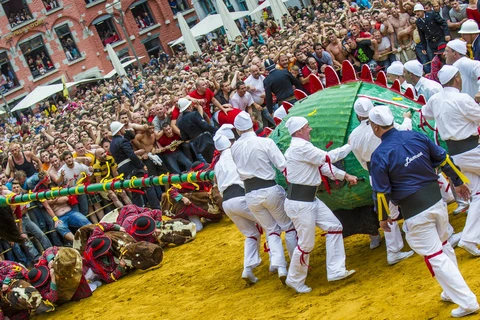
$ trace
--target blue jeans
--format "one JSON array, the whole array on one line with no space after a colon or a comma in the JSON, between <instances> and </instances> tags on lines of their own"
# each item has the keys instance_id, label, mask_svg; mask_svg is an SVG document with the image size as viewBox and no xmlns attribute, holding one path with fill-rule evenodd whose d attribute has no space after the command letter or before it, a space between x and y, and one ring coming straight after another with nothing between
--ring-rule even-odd
<instances>
[{"instance_id":1,"label":"blue jeans","mask_svg":"<svg viewBox=\"0 0 480 320\"><path fill-rule=\"evenodd\" d=\"M78 202L78 206L80 214L81 212L85 217L88 213L88 201L87 196L86 194L82 194L77 196Z\"/></svg>"},{"instance_id":2,"label":"blue jeans","mask_svg":"<svg viewBox=\"0 0 480 320\"><path fill-rule=\"evenodd\" d=\"M432 51L428 45L426 49L427 54L424 54L423 55L421 46L416 45L418 46L415 47L415 51L419 62L422 63L424 71L427 74L431 72L431 64L425 64L428 62L432 60L433 59L433 55Z\"/></svg>"},{"instance_id":3,"label":"blue jeans","mask_svg":"<svg viewBox=\"0 0 480 320\"><path fill-rule=\"evenodd\" d=\"M52 245L50 241L46 235L42 232L42 230L25 215L25 216L22 217L22 232L31 234L32 235L39 240L40 243L44 250L51 247Z\"/></svg>"},{"instance_id":4,"label":"blue jeans","mask_svg":"<svg viewBox=\"0 0 480 320\"><path fill-rule=\"evenodd\" d=\"M87 218L82 214L80 212L76 212L76 211L71 210L59 217L58 217L61 222L62 220L62 223L58 225L57 230L62 236L63 237L67 234L71 232L69 228L70 226L74 227L79 228L83 226L91 224Z\"/></svg>"},{"instance_id":5,"label":"blue jeans","mask_svg":"<svg viewBox=\"0 0 480 320\"><path fill-rule=\"evenodd\" d=\"M163 157L171 173L179 174L182 172L179 166L179 164L183 165L186 169L187 171L191 168L192 163L185 155L182 151L178 150L174 152L169 154L163 154Z\"/></svg>"}]
</instances>

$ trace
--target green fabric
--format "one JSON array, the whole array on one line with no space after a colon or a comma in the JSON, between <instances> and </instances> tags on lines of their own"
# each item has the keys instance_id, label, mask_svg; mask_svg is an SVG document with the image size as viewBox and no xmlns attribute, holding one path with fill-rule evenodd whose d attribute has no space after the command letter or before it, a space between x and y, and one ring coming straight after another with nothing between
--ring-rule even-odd
<instances>
[{"instance_id":1,"label":"green fabric","mask_svg":"<svg viewBox=\"0 0 480 320\"><path fill-rule=\"evenodd\" d=\"M311 142L316 146L326 151L341 147L348 142L349 134L360 124L352 107L358 95L365 95L386 100L390 102L405 105L405 108L389 104L396 121L400 125L403 121L403 113L409 109L420 110L421 105L383 87L365 82L357 81L343 84L322 90L295 104L288 115L270 136L276 143L282 152L286 151L291 141L291 137L284 125L290 116L302 116L307 118L312 129ZM338 167L350 174L365 178L365 182L359 182L357 186L349 188L341 181L338 185L332 184L331 196L324 191L319 191L317 195L331 210L345 209L350 210L355 208L373 204L368 172L362 168L354 155L350 153L343 161L343 167ZM412 123L413 130L423 132L418 126L420 122L419 112L414 112ZM277 182L285 187L286 183L283 173L277 172ZM429 137L434 139L431 129L425 128ZM330 141L334 143L327 149L326 146ZM374 101L374 105L386 104ZM429 122L434 127L433 122Z\"/></svg>"}]
</instances>

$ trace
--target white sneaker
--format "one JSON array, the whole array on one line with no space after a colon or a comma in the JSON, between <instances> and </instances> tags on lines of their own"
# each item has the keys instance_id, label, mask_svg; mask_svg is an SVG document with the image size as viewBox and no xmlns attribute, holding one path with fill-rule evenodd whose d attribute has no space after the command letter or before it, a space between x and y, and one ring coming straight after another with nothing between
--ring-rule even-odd
<instances>
[{"instance_id":1,"label":"white sneaker","mask_svg":"<svg viewBox=\"0 0 480 320\"><path fill-rule=\"evenodd\" d=\"M248 285L252 285L258 282L258 278L255 277L252 270L249 268L245 268L242 274L242 278Z\"/></svg>"},{"instance_id":2,"label":"white sneaker","mask_svg":"<svg viewBox=\"0 0 480 320\"><path fill-rule=\"evenodd\" d=\"M282 283L284 286L287 278L287 269L284 267L278 267L278 277Z\"/></svg>"},{"instance_id":3,"label":"white sneaker","mask_svg":"<svg viewBox=\"0 0 480 320\"><path fill-rule=\"evenodd\" d=\"M102 286L103 283L102 282L97 280L98 281L94 281L93 284L95 284L97 288L101 286Z\"/></svg>"},{"instance_id":4,"label":"white sneaker","mask_svg":"<svg viewBox=\"0 0 480 320\"><path fill-rule=\"evenodd\" d=\"M301 294L304 293L308 293L312 291L312 288L307 286L304 284L298 285L300 286L295 286L287 280L286 279L285 285L289 287L296 291L296 292Z\"/></svg>"},{"instance_id":5,"label":"white sneaker","mask_svg":"<svg viewBox=\"0 0 480 320\"><path fill-rule=\"evenodd\" d=\"M461 240L460 241L458 244L458 247L462 248L474 256L480 256L480 251L476 245L472 243L468 243Z\"/></svg>"},{"instance_id":6,"label":"white sneaker","mask_svg":"<svg viewBox=\"0 0 480 320\"><path fill-rule=\"evenodd\" d=\"M374 236L370 235L370 249L372 250L380 246L381 238L379 233L378 235Z\"/></svg>"},{"instance_id":7,"label":"white sneaker","mask_svg":"<svg viewBox=\"0 0 480 320\"><path fill-rule=\"evenodd\" d=\"M404 252L388 253L387 256L387 261L389 265L393 265L412 256L414 253L414 251L407 251L409 252Z\"/></svg>"},{"instance_id":8,"label":"white sneaker","mask_svg":"<svg viewBox=\"0 0 480 320\"><path fill-rule=\"evenodd\" d=\"M440 296L442 301L447 302L453 302L453 300L449 297L448 297L446 293L442 291L441 295Z\"/></svg>"},{"instance_id":9,"label":"white sneaker","mask_svg":"<svg viewBox=\"0 0 480 320\"><path fill-rule=\"evenodd\" d=\"M465 201L458 200L457 202L458 206L453 212L454 215L457 215L464 212L467 212L469 208L469 202Z\"/></svg>"},{"instance_id":10,"label":"white sneaker","mask_svg":"<svg viewBox=\"0 0 480 320\"><path fill-rule=\"evenodd\" d=\"M353 270L349 270L348 272L348 269L345 273L345 274L332 278L328 279L329 282L341 280L348 277L352 275L357 271Z\"/></svg>"},{"instance_id":11,"label":"white sneaker","mask_svg":"<svg viewBox=\"0 0 480 320\"><path fill-rule=\"evenodd\" d=\"M479 310L478 304L477 307L472 309L465 309L461 307L459 307L451 311L451 313L452 317L456 317L457 318L466 316L471 314L474 313Z\"/></svg>"},{"instance_id":12,"label":"white sneaker","mask_svg":"<svg viewBox=\"0 0 480 320\"><path fill-rule=\"evenodd\" d=\"M462 236L463 232L458 232L460 233L455 233L451 235L448 239L448 241L453 248L455 248L458 244Z\"/></svg>"},{"instance_id":13,"label":"white sneaker","mask_svg":"<svg viewBox=\"0 0 480 320\"><path fill-rule=\"evenodd\" d=\"M270 265L269 268L269 272L270 272L274 273L278 271L278 268L274 266Z\"/></svg>"}]
</instances>

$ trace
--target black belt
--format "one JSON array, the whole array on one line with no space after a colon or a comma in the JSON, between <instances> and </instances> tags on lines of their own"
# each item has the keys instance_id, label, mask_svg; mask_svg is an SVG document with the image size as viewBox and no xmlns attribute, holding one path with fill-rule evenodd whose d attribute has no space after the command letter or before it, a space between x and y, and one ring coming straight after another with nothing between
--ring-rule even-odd
<instances>
[{"instance_id":1,"label":"black belt","mask_svg":"<svg viewBox=\"0 0 480 320\"><path fill-rule=\"evenodd\" d=\"M371 171L371 162L366 162L366 165L369 172Z\"/></svg>"},{"instance_id":2,"label":"black belt","mask_svg":"<svg viewBox=\"0 0 480 320\"><path fill-rule=\"evenodd\" d=\"M474 135L471 136L463 140L456 141L452 140L447 140L445 141L447 145L448 149L450 155L455 155L463 153L470 150L475 149L478 145L478 141L479 137Z\"/></svg>"},{"instance_id":3,"label":"black belt","mask_svg":"<svg viewBox=\"0 0 480 320\"><path fill-rule=\"evenodd\" d=\"M233 198L245 196L245 190L241 186L237 184L230 185L232 186L227 187L223 193L223 201L226 201Z\"/></svg>"},{"instance_id":4,"label":"black belt","mask_svg":"<svg viewBox=\"0 0 480 320\"><path fill-rule=\"evenodd\" d=\"M288 187L287 194L287 198L290 200L300 201L307 202L312 202L315 200L316 196L317 186L312 186L296 184L289 184Z\"/></svg>"},{"instance_id":5,"label":"black belt","mask_svg":"<svg viewBox=\"0 0 480 320\"><path fill-rule=\"evenodd\" d=\"M273 180L265 180L255 177L254 177L244 181L245 191L245 193L248 193L252 191L271 187L276 185L276 182Z\"/></svg>"},{"instance_id":6,"label":"black belt","mask_svg":"<svg viewBox=\"0 0 480 320\"><path fill-rule=\"evenodd\" d=\"M414 193L401 200L398 205L401 209L401 213L405 220L412 217L425 210L429 208L435 204L442 199L439 186L436 180L429 183Z\"/></svg>"}]
</instances>

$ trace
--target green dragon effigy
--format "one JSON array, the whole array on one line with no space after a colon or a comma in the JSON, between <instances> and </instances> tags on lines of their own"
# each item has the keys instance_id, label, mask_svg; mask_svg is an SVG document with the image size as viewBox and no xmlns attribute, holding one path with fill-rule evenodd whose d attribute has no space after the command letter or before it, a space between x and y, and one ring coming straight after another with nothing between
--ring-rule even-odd
<instances>
[{"instance_id":1,"label":"green dragon effigy","mask_svg":"<svg viewBox=\"0 0 480 320\"><path fill-rule=\"evenodd\" d=\"M374 80L368 65L364 65L359 78L351 64L347 61L343 63L341 82L334 69L329 66L325 71L326 81L325 88L321 85L317 86L317 92L296 102L293 107L289 109L288 114L273 132L268 136L276 142L283 153L288 148L291 138L284 124L290 116L302 116L307 118L312 129L311 142L316 146L326 151L340 147L347 143L350 133L360 124L352 106L358 97L365 97L371 99L374 105L388 105L391 109L397 123L402 123L405 111L412 111L412 122L413 130L425 132L432 139L436 139L433 122L420 121L421 115L420 111L425 102L423 95L415 99L412 89L402 92L398 79L389 87L384 71L380 71ZM319 188L318 197L333 210L349 210L373 204L372 193L368 177L368 172L363 169L353 154L351 152L344 160L335 165L349 173L366 179L351 188L341 182L330 182L331 190L331 195ZM286 184L284 176L278 171L277 181L285 186ZM302 92L296 92L297 99L302 97Z\"/></svg>"}]
</instances>

